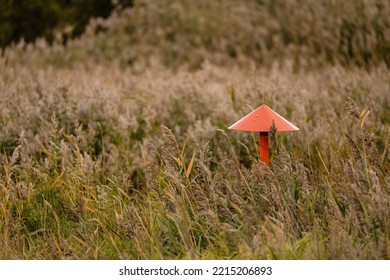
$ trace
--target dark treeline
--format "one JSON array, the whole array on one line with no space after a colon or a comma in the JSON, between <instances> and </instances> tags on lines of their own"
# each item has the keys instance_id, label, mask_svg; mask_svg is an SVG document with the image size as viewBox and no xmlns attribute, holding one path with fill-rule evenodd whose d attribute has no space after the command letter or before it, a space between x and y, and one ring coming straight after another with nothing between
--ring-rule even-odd
<instances>
[{"instance_id":1,"label":"dark treeline","mask_svg":"<svg viewBox=\"0 0 390 280\"><path fill-rule=\"evenodd\" d=\"M60 30L66 26L71 26L70 33L65 35L63 39L73 38L82 34L90 18L95 17L108 17L115 8L131 7L133 4L133 0L119 0L114 4L115 1L109 0L0 0L0 49L23 38L27 42L31 42L40 37L44 37L50 42L54 37L54 31Z\"/></svg>"}]
</instances>

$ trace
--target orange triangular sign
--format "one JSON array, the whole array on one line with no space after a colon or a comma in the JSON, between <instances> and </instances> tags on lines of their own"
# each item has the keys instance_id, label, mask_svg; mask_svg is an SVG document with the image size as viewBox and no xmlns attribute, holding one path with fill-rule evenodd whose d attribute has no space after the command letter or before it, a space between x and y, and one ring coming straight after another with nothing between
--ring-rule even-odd
<instances>
[{"instance_id":1,"label":"orange triangular sign","mask_svg":"<svg viewBox=\"0 0 390 280\"><path fill-rule=\"evenodd\" d=\"M264 104L258 108L254 110L250 113L229 127L229 129L236 130L244 131L265 132L269 132L273 122L273 120L278 131L295 131L300 129L288 121L270 108Z\"/></svg>"}]
</instances>

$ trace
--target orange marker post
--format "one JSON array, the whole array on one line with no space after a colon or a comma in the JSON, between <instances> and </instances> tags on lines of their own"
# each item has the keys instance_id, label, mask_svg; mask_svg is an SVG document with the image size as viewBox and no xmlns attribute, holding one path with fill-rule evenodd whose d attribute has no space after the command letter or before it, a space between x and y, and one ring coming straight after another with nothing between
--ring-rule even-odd
<instances>
[{"instance_id":1,"label":"orange marker post","mask_svg":"<svg viewBox=\"0 0 390 280\"><path fill-rule=\"evenodd\" d=\"M291 123L267 106L264 104L259 107L229 127L229 129L241 131L260 132L259 149L260 161L269 166L269 153L268 134L273 122L274 122L277 131L296 131L300 129Z\"/></svg>"},{"instance_id":2,"label":"orange marker post","mask_svg":"<svg viewBox=\"0 0 390 280\"><path fill-rule=\"evenodd\" d=\"M266 164L267 165L269 165L269 151L268 136L268 132L260 132L259 135L259 154L260 160Z\"/></svg>"}]
</instances>

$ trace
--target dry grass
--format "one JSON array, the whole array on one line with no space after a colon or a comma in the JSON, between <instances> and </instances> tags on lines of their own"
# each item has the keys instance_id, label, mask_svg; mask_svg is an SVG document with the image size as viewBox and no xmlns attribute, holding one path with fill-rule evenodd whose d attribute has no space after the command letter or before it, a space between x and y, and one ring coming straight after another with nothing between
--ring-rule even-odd
<instances>
[{"instance_id":1,"label":"dry grass","mask_svg":"<svg viewBox=\"0 0 390 280\"><path fill-rule=\"evenodd\" d=\"M382 41L374 36L370 60L362 63L359 43L351 43L357 49L347 59L334 41L330 47L323 42L340 22L339 18L353 19L354 13L318 19L325 7L305 0L302 10L294 7L294 1L287 1L285 7L248 1L235 7L231 1L196 2L164 1L161 5L139 0L134 10L113 17L106 22L91 23L89 34L63 48L59 45L15 46L8 48L0 59L0 138L0 259L317 259L390 259L390 186L389 159L390 74L384 54L377 49L388 38L385 29ZM272 142L272 166L267 168L258 165L256 135L226 131L229 125L261 103L266 103L302 129L295 133L277 133ZM308 43L294 42L307 19L299 16L306 9L312 10L315 29L306 35ZM383 25L370 21L375 13L388 13L388 6L378 10L368 5L375 1L360 1L365 8L361 24ZM291 28L292 43L281 41L283 9L291 10L292 15L283 28ZM277 41L270 47L253 48L250 38L260 38L257 42L267 42L268 36ZM309 42L318 42L328 55L309 54L317 48ZM107 26L107 33L93 34L96 24ZM375 32L356 24L357 35ZM220 11L220 17L210 20L215 10ZM347 1L342 5L345 9L354 3ZM334 6L334 1L322 1Z\"/></svg>"}]
</instances>

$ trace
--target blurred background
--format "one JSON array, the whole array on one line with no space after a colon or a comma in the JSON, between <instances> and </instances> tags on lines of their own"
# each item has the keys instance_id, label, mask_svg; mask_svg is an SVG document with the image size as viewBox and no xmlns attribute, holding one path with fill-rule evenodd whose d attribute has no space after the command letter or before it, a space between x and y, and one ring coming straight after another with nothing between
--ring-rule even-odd
<instances>
[{"instance_id":1,"label":"blurred background","mask_svg":"<svg viewBox=\"0 0 390 280\"><path fill-rule=\"evenodd\" d=\"M246 0L240 1L225 0L215 1L201 0L197 1L165 0L158 1L138 0L85 0L3 0L0 4L0 47L3 49L22 40L26 43L34 43L37 38L43 38L50 44L67 44L69 40L80 37L86 30L86 26L90 23L89 46L87 52L100 56L99 60L118 58L121 65L131 66L138 61L149 63L154 54L166 65L174 68L184 64L195 70L206 60L223 65L231 63L263 65L269 66L277 60L293 60L296 69L337 63L367 67L383 62L390 66L390 9L388 1L376 0L351 0L341 1L325 0L313 1L309 0L293 1Z\"/></svg>"},{"instance_id":2,"label":"blurred background","mask_svg":"<svg viewBox=\"0 0 390 280\"><path fill-rule=\"evenodd\" d=\"M17 42L23 38L27 42L34 42L36 38L43 37L51 43L56 32L64 33L65 28L70 26L70 34L70 38L74 38L82 34L90 18L97 17L107 18L115 8L131 7L133 0L121 0L113 2L112 0L32 0L5 0L0 2L0 46L3 48L12 43Z\"/></svg>"}]
</instances>

